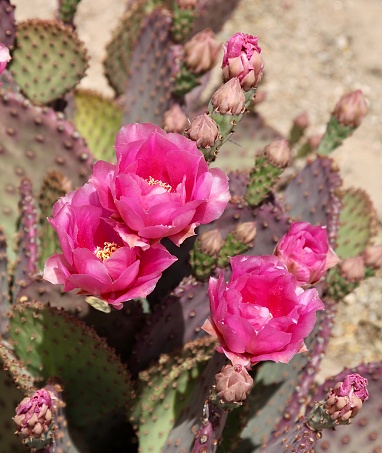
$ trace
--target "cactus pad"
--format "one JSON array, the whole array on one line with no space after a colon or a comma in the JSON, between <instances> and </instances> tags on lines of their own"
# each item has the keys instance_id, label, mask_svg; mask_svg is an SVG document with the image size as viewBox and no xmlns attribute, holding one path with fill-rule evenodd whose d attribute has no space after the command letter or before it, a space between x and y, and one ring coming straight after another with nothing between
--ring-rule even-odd
<instances>
[{"instance_id":1,"label":"cactus pad","mask_svg":"<svg viewBox=\"0 0 382 453\"><path fill-rule=\"evenodd\" d=\"M16 26L14 14L15 6L11 4L10 0L0 0L0 42L6 46L12 48L16 32Z\"/></svg>"},{"instance_id":2,"label":"cactus pad","mask_svg":"<svg viewBox=\"0 0 382 453\"><path fill-rule=\"evenodd\" d=\"M87 67L87 55L82 43L70 28L54 21L33 19L17 24L17 39L10 68L11 72L24 94L35 104L46 104L62 96L76 86L83 76Z\"/></svg>"},{"instance_id":3,"label":"cactus pad","mask_svg":"<svg viewBox=\"0 0 382 453\"><path fill-rule=\"evenodd\" d=\"M198 0L198 15L192 28L192 35L207 28L211 28L217 34L223 27L226 22L239 4L241 0L231 0L228 2L225 0Z\"/></svg>"},{"instance_id":4,"label":"cactus pad","mask_svg":"<svg viewBox=\"0 0 382 453\"><path fill-rule=\"evenodd\" d=\"M122 110L117 104L110 99L104 97L93 91L85 90L79 90L75 93L74 100L74 110L73 121L80 134L85 138L89 147L96 158L109 161L113 161L115 158L114 144L116 135L122 124Z\"/></svg>"},{"instance_id":5,"label":"cactus pad","mask_svg":"<svg viewBox=\"0 0 382 453\"><path fill-rule=\"evenodd\" d=\"M82 322L62 310L55 309L40 303L30 303L16 304L13 310L10 323L10 336L14 345L16 354L22 359L36 380L44 381L54 376L59 376L64 385L67 405L67 416L73 426L86 427L105 416L123 409L128 403L131 384L128 374L113 351L94 332Z\"/></svg>"},{"instance_id":6,"label":"cactus pad","mask_svg":"<svg viewBox=\"0 0 382 453\"><path fill-rule=\"evenodd\" d=\"M6 247L6 240L5 236L1 227L0 228L0 336L5 334L7 330L8 322L7 312L8 312L10 306L9 295L8 267L8 263Z\"/></svg>"},{"instance_id":7,"label":"cactus pad","mask_svg":"<svg viewBox=\"0 0 382 453\"><path fill-rule=\"evenodd\" d=\"M354 189L350 188L343 193L342 198L342 209L340 215L340 225L338 233L336 252L341 259L352 257L362 253L369 244L371 240L376 233L376 213L370 198L367 193L360 189Z\"/></svg>"},{"instance_id":8,"label":"cactus pad","mask_svg":"<svg viewBox=\"0 0 382 453\"><path fill-rule=\"evenodd\" d=\"M77 7L80 2L80 0L59 0L58 15L60 20L61 20L65 23L72 25L73 24L73 20L77 9Z\"/></svg>"}]
</instances>

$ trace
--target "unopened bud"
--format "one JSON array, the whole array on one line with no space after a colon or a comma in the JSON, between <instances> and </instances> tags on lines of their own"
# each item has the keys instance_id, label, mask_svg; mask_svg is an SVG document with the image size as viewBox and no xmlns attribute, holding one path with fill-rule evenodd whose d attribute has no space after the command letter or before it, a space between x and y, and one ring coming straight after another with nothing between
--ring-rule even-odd
<instances>
[{"instance_id":1,"label":"unopened bud","mask_svg":"<svg viewBox=\"0 0 382 453\"><path fill-rule=\"evenodd\" d=\"M341 125L355 127L359 126L366 115L368 111L367 103L361 90L357 90L353 92L345 95L337 103L333 112L333 115L338 121Z\"/></svg>"},{"instance_id":2,"label":"unopened bud","mask_svg":"<svg viewBox=\"0 0 382 453\"><path fill-rule=\"evenodd\" d=\"M217 126L215 122L209 115L205 113L196 117L193 119L189 128L186 132L187 136L191 139L196 142L196 147L209 148L214 145L218 137L219 131Z\"/></svg>"},{"instance_id":3,"label":"unopened bud","mask_svg":"<svg viewBox=\"0 0 382 453\"><path fill-rule=\"evenodd\" d=\"M212 95L211 101L213 106L219 113L223 114L227 113L237 115L244 112L245 108L245 98L243 90L241 88L239 80L236 78L232 78L227 82L220 86L216 92Z\"/></svg>"},{"instance_id":4,"label":"unopened bud","mask_svg":"<svg viewBox=\"0 0 382 453\"><path fill-rule=\"evenodd\" d=\"M196 74L201 74L208 71L216 64L221 48L221 44L215 39L215 35L211 29L207 29L194 35L193 38L184 45L184 62L190 71Z\"/></svg>"},{"instance_id":5,"label":"unopened bud","mask_svg":"<svg viewBox=\"0 0 382 453\"><path fill-rule=\"evenodd\" d=\"M340 265L340 273L347 281L352 282L359 282L364 278L366 269L365 270L365 266L362 256L355 257L345 258Z\"/></svg>"},{"instance_id":6,"label":"unopened bud","mask_svg":"<svg viewBox=\"0 0 382 453\"><path fill-rule=\"evenodd\" d=\"M215 391L217 402L224 407L231 408L242 405L242 404L246 399L253 385L253 380L244 366L236 364L238 365L227 365L222 368L221 372L218 373L215 378L216 382Z\"/></svg>"},{"instance_id":7,"label":"unopened bud","mask_svg":"<svg viewBox=\"0 0 382 453\"><path fill-rule=\"evenodd\" d=\"M290 159L291 155L289 145L287 139L280 139L274 141L267 146L266 146L264 150L264 154L270 164L271 163L274 167L282 168L286 167Z\"/></svg>"},{"instance_id":8,"label":"unopened bud","mask_svg":"<svg viewBox=\"0 0 382 453\"><path fill-rule=\"evenodd\" d=\"M199 0L177 0L176 2L181 9L195 9L197 5L198 1Z\"/></svg>"},{"instance_id":9,"label":"unopened bud","mask_svg":"<svg viewBox=\"0 0 382 453\"><path fill-rule=\"evenodd\" d=\"M247 221L249 222L245 222L238 224L233 233L235 238L236 239L240 242L246 245L252 245L254 240L256 236L256 222Z\"/></svg>"},{"instance_id":10,"label":"unopened bud","mask_svg":"<svg viewBox=\"0 0 382 453\"><path fill-rule=\"evenodd\" d=\"M363 255L364 261L366 265L374 269L380 269L382 266L382 244L378 245L376 245L367 247L364 252Z\"/></svg>"},{"instance_id":11,"label":"unopened bud","mask_svg":"<svg viewBox=\"0 0 382 453\"><path fill-rule=\"evenodd\" d=\"M198 238L198 244L202 252L212 257L217 255L222 248L224 243L223 239L219 230L217 229L212 229L201 234Z\"/></svg>"},{"instance_id":12,"label":"unopened bud","mask_svg":"<svg viewBox=\"0 0 382 453\"><path fill-rule=\"evenodd\" d=\"M305 130L309 125L309 117L307 113L306 112L302 112L294 118L293 123L293 125L297 127L302 130Z\"/></svg>"},{"instance_id":13,"label":"unopened bud","mask_svg":"<svg viewBox=\"0 0 382 453\"><path fill-rule=\"evenodd\" d=\"M179 104L173 104L170 109L165 112L163 119L164 125L164 129L168 132L179 133L179 134L183 133L186 128L188 124L188 120L185 114Z\"/></svg>"},{"instance_id":14,"label":"unopened bud","mask_svg":"<svg viewBox=\"0 0 382 453\"><path fill-rule=\"evenodd\" d=\"M309 147L313 150L316 150L319 146L322 140L323 135L322 134L319 134L309 137L308 142Z\"/></svg>"}]
</instances>

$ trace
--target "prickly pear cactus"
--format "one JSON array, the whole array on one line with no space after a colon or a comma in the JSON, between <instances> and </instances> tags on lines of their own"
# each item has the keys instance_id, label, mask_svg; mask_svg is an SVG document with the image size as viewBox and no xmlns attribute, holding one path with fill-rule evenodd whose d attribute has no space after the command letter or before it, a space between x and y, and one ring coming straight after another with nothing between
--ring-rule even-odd
<instances>
[{"instance_id":1,"label":"prickly pear cactus","mask_svg":"<svg viewBox=\"0 0 382 453\"><path fill-rule=\"evenodd\" d=\"M16 32L16 24L14 14L15 6L8 0L0 0L0 42L6 46L9 47L13 46L14 41Z\"/></svg>"}]
</instances>

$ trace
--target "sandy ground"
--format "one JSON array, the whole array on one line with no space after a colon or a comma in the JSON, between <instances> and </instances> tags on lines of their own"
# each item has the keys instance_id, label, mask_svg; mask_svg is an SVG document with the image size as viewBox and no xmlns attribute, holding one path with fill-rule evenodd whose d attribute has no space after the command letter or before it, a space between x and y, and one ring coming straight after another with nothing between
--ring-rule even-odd
<instances>
[{"instance_id":1,"label":"sandy ground","mask_svg":"<svg viewBox=\"0 0 382 453\"><path fill-rule=\"evenodd\" d=\"M221 33L221 39L226 40L233 32L240 31L258 35L266 67L266 80L260 89L266 93L266 100L257 107L269 124L284 133L289 130L293 117L303 111L308 112L311 124L308 131L311 135L324 132L326 122L336 102L343 93L361 88L369 101L369 114L359 129L334 153L346 185L361 187L369 192L378 211L379 218L382 219L382 82L382 30L380 23L382 16L382 0L242 0L241 5ZM320 377L339 371L346 365L355 365L361 361L382 359L382 278L373 278L339 304L339 316ZM95 89L107 94L112 94L103 75L101 62L104 56L104 48L118 22L118 18L125 8L126 0L81 0L76 23L79 35L89 51L91 59L87 76L82 82L82 86ZM17 20L33 17L49 18L54 15L56 0L15 0Z\"/></svg>"}]
</instances>

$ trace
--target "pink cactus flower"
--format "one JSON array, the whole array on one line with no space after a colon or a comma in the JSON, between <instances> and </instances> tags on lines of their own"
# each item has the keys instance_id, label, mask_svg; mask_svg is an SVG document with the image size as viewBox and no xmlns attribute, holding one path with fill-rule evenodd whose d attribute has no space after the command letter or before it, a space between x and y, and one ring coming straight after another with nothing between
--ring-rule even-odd
<instances>
[{"instance_id":1,"label":"pink cactus flower","mask_svg":"<svg viewBox=\"0 0 382 453\"><path fill-rule=\"evenodd\" d=\"M296 222L291 225L288 233L282 237L275 249L275 255L279 257L286 265L288 269L296 278L299 285L313 284L319 281L328 269L336 265L341 261L329 245L326 229L326 227L314 226L306 222Z\"/></svg>"},{"instance_id":2,"label":"pink cactus flower","mask_svg":"<svg viewBox=\"0 0 382 453\"><path fill-rule=\"evenodd\" d=\"M10 52L9 54L9 49L4 45L1 42L0 44L0 74L5 70L8 63L11 59ZM1 82L0 84L1 86Z\"/></svg>"},{"instance_id":3,"label":"pink cactus flower","mask_svg":"<svg viewBox=\"0 0 382 453\"><path fill-rule=\"evenodd\" d=\"M139 297L144 297L152 292L163 271L171 265L176 259L162 245L158 244L146 250L138 247L130 247L113 228L111 218L112 213L101 206L95 187L89 183L81 188L70 193L56 202L53 208L53 218L48 220L57 232L63 253L51 256L46 262L44 272L44 279L54 284L63 284L65 292L77 289L80 294L94 295L104 300L116 308L121 309L125 301Z\"/></svg>"},{"instance_id":4,"label":"pink cactus flower","mask_svg":"<svg viewBox=\"0 0 382 453\"><path fill-rule=\"evenodd\" d=\"M217 279L210 278L208 293L209 291L211 316L202 326L205 331L218 338L220 345L217 350L225 354L234 365L238 364L248 367L264 360L287 363L298 353L306 350L304 340L313 329L316 318L316 311L325 308L315 288L304 290L298 286L295 277L289 273L284 263L274 256L240 256L231 258L232 275L227 285L222 271Z\"/></svg>"},{"instance_id":5,"label":"pink cactus flower","mask_svg":"<svg viewBox=\"0 0 382 453\"><path fill-rule=\"evenodd\" d=\"M113 211L114 227L119 233L124 241L130 245L146 248L168 236L176 245L180 245L185 239L195 234L195 228L201 224L208 223L220 217L229 200L228 178L222 170L215 168L209 169L201 152L192 140L177 134L167 133L158 127L150 124L131 124L122 128L117 135L115 147L118 161L117 166L100 160L96 163L90 180L97 189L102 206L107 209Z\"/></svg>"},{"instance_id":6,"label":"pink cactus flower","mask_svg":"<svg viewBox=\"0 0 382 453\"><path fill-rule=\"evenodd\" d=\"M263 73L264 64L261 55L261 49L258 45L258 39L257 37L242 33L237 33L231 37L224 47L224 54L222 66L224 81L227 81L234 77L238 77L241 85L244 90L247 91L257 86L261 80Z\"/></svg>"}]
</instances>

